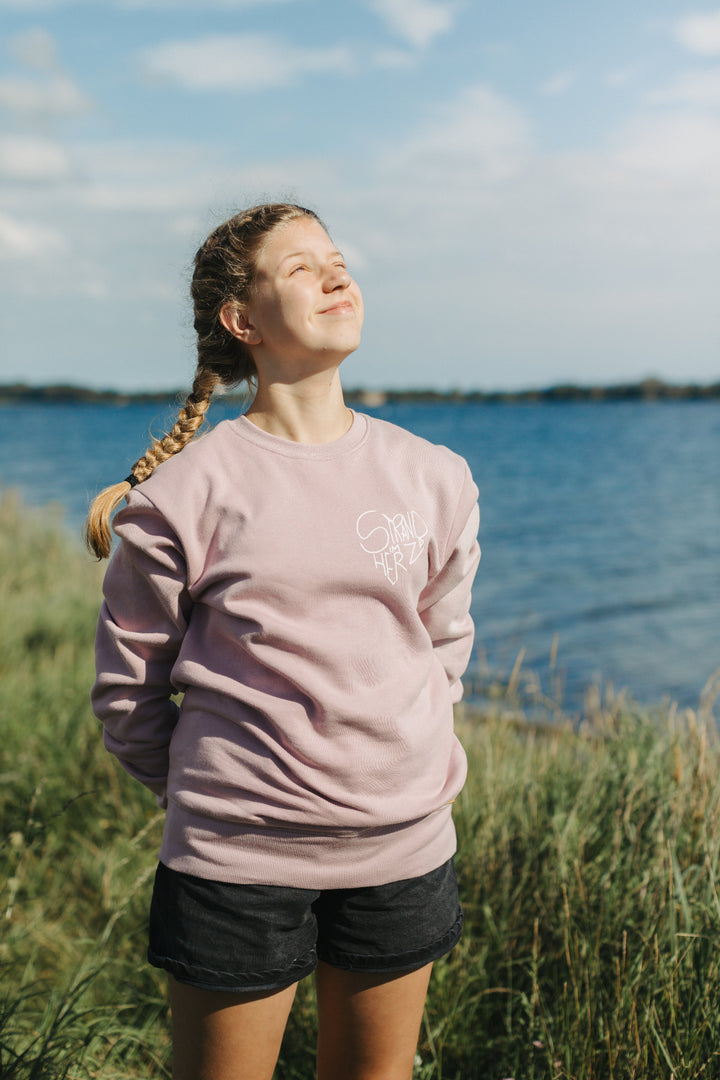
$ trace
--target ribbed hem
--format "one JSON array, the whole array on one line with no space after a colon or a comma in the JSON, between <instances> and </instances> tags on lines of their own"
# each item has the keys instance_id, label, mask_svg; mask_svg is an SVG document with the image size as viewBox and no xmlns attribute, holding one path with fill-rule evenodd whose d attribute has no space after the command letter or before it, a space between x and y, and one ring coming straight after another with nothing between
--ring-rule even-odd
<instances>
[{"instance_id":1,"label":"ribbed hem","mask_svg":"<svg viewBox=\"0 0 720 1080\"><path fill-rule=\"evenodd\" d=\"M159 859L173 870L227 883L279 885L309 889L353 888L383 884L428 873L445 862L456 852L456 839L450 804L417 821L385 827L304 832L288 828L246 826L210 820L188 812L170 801Z\"/></svg>"}]
</instances>

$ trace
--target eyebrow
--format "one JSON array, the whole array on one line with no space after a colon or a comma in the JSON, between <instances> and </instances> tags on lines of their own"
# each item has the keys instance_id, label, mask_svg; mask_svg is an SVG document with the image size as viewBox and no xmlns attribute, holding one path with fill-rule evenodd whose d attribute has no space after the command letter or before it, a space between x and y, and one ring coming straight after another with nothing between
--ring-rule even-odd
<instances>
[{"instance_id":1,"label":"eyebrow","mask_svg":"<svg viewBox=\"0 0 720 1080\"><path fill-rule=\"evenodd\" d=\"M305 256L309 253L306 251L296 251L298 252L291 253L283 257L278 265L282 265L287 260ZM335 250L329 253L329 257L333 258L338 256L344 260L344 257L339 250Z\"/></svg>"}]
</instances>

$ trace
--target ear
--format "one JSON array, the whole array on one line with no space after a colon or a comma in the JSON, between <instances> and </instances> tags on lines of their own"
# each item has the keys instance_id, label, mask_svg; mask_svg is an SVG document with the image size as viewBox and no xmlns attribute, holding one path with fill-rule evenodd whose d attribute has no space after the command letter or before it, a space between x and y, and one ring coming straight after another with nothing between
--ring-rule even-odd
<instances>
[{"instance_id":1,"label":"ear","mask_svg":"<svg viewBox=\"0 0 720 1080\"><path fill-rule=\"evenodd\" d=\"M240 306L235 302L225 303L220 312L220 321L228 332L246 345L255 345L260 344L262 339L254 325Z\"/></svg>"}]
</instances>

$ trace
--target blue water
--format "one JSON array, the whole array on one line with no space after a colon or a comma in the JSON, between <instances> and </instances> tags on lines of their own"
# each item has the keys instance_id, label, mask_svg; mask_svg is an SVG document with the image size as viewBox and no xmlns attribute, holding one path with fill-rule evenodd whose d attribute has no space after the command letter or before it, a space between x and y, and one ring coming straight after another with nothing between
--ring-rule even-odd
<instances>
[{"instance_id":1,"label":"blue water","mask_svg":"<svg viewBox=\"0 0 720 1080\"><path fill-rule=\"evenodd\" d=\"M525 668L571 712L579 710L588 685L624 687L640 702L652 703L668 697L682 706L695 706L705 683L720 666L720 403L622 403L517 405L447 404L385 406L368 410L436 442L445 443L467 458L480 489L482 558L472 605L478 634L471 672L481 678L508 674L522 648ZM89 498L98 488L125 476L146 445L149 430L159 433L171 426L173 411L155 406L27 405L0 408L0 484L19 488L28 504L62 501L68 526L78 532ZM214 422L238 411L218 402L211 410ZM552 673L549 660L557 634L557 658Z\"/></svg>"}]
</instances>

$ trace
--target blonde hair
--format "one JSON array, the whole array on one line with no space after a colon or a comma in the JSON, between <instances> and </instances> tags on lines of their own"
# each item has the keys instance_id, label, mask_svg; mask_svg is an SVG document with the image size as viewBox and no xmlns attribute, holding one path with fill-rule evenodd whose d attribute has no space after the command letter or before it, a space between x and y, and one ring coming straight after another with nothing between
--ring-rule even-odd
<instances>
[{"instance_id":1,"label":"blonde hair","mask_svg":"<svg viewBox=\"0 0 720 1080\"><path fill-rule=\"evenodd\" d=\"M272 203L253 207L235 216L214 230L196 254L191 288L194 310L194 325L197 335L198 362L192 388L170 432L153 443L135 463L128 478L101 491L92 502L85 527L85 537L89 550L100 559L109 556L112 539L110 525L112 514L136 484L147 479L158 465L184 448L203 423L213 392L218 385L234 386L251 381L256 372L251 351L225 328L220 318L223 307L230 302L246 303L252 294L257 256L265 239L274 229L304 215L322 224L314 211L290 203Z\"/></svg>"}]
</instances>

